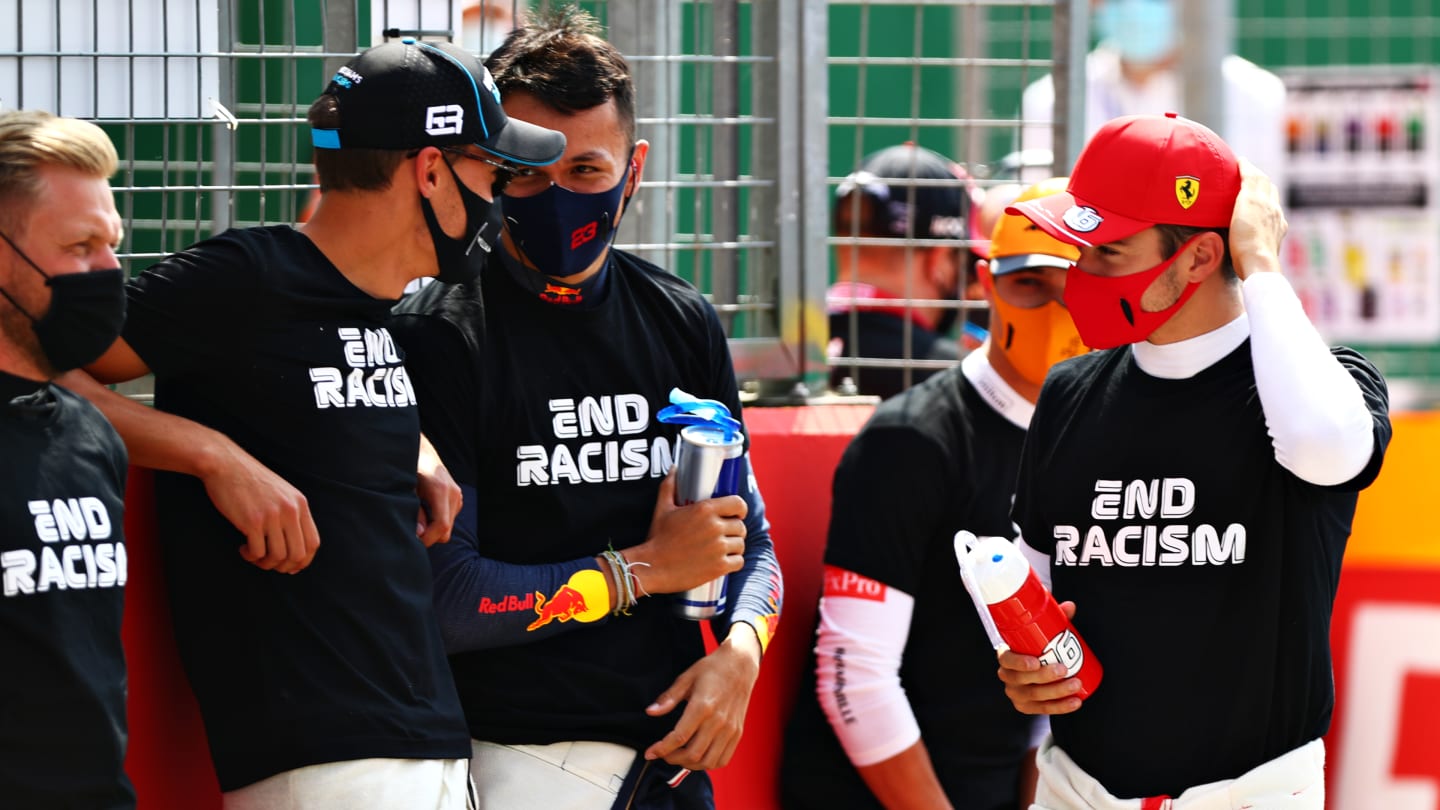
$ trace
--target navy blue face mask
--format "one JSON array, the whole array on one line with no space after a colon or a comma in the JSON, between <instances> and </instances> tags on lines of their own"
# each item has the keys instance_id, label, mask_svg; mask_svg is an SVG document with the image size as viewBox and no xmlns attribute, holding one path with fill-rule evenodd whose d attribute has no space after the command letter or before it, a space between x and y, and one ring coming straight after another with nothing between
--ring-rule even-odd
<instances>
[{"instance_id":1,"label":"navy blue face mask","mask_svg":"<svg viewBox=\"0 0 1440 810\"><path fill-rule=\"evenodd\" d=\"M633 164L627 161L627 168L617 184L610 190L591 194L576 193L553 183L543 192L527 197L504 196L503 212L511 239L521 255L541 273L557 279L570 277L586 270L609 246L615 235L627 183Z\"/></svg>"}]
</instances>

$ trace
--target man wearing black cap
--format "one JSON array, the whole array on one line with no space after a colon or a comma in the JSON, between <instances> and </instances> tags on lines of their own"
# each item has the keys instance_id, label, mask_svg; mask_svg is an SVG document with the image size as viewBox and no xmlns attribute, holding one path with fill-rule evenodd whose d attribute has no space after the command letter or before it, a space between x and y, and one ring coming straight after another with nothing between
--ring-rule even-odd
<instances>
[{"instance_id":1,"label":"man wearing black cap","mask_svg":"<svg viewBox=\"0 0 1440 810\"><path fill-rule=\"evenodd\" d=\"M430 549L439 617L474 743L474 776L485 808L700 808L712 805L709 778L701 771L726 765L736 748L761 658L780 613L781 581L760 494L742 454L737 470L740 493L676 507L674 477L666 478L679 427L656 420L674 388L722 403L738 417L741 407L726 339L713 307L687 282L610 244L639 180L650 144L636 138L635 89L628 64L589 15L570 8L531 22L511 34L488 61L510 111L566 133L566 153L552 166L519 174L504 190L505 247L475 284L432 284L403 302L394 329L411 358L426 431L466 493L452 543ZM719 646L707 655L699 622L675 615L678 592L728 574L728 609L710 622Z\"/></svg>"},{"instance_id":2,"label":"man wearing black cap","mask_svg":"<svg viewBox=\"0 0 1440 810\"><path fill-rule=\"evenodd\" d=\"M959 363L883 402L848 446L836 470L814 647L786 734L781 782L786 810L1014 810L1028 806L1034 771L1029 751L1048 726L1013 710L994 674L993 641L968 603L953 549L956 531L1013 538L1009 517L1014 478L1034 402L1050 365L1085 351L1061 301L1067 268L1079 252L1040 232L1023 217L1002 214L989 242L990 259L976 265L989 306L990 337ZM1022 201L1063 190L1065 178L1055 178L1023 191Z\"/></svg>"},{"instance_id":3,"label":"man wearing black cap","mask_svg":"<svg viewBox=\"0 0 1440 810\"><path fill-rule=\"evenodd\" d=\"M1007 651L1000 656L1001 675L1014 706L1027 713L1052 714L1053 739L1040 746L1036 808L1324 808L1324 736L1335 704L1329 642L1330 615L1357 497L1378 475L1391 432L1385 382L1375 367L1354 350L1326 347L1279 268L1278 253L1286 226L1273 185L1206 127L1172 115L1116 118L1102 126L1079 157L1067 191L1011 208L1081 253L1066 280L1065 299L1081 338L1095 351L1052 368L1037 404L1018 473L1014 517L1038 572L1052 576L1056 597L1072 601L1076 628L1104 667L1105 681L1082 702L1066 667Z\"/></svg>"},{"instance_id":4,"label":"man wearing black cap","mask_svg":"<svg viewBox=\"0 0 1440 810\"><path fill-rule=\"evenodd\" d=\"M506 117L490 76L472 55L451 46L404 41L374 47L343 66L309 112L323 197L313 217L299 230L284 226L230 230L146 269L128 288L130 315L122 338L89 370L105 382L156 374L155 410L95 391L139 463L157 469L158 520L179 652L201 708L226 808L462 808L467 800L468 737L433 615L430 572L423 546L447 540L460 493L421 438L414 391L400 350L386 328L390 307L408 281L424 275L463 281L478 274L498 235L499 217L491 202L499 166L544 165L563 152L564 136Z\"/></svg>"},{"instance_id":5,"label":"man wearing black cap","mask_svg":"<svg viewBox=\"0 0 1440 810\"><path fill-rule=\"evenodd\" d=\"M829 349L832 387L844 391L847 377L861 393L889 397L960 359L959 344L948 332L959 310L932 303L959 299L970 276L972 257L960 241L969 238L979 196L961 167L932 151L907 142L872 154L835 189L834 233L841 240L836 249L837 282L827 293L831 340ZM861 366L856 360L881 361L877 366ZM905 365L910 361L930 361L928 365ZM881 244L868 243L876 239L888 240Z\"/></svg>"}]
</instances>

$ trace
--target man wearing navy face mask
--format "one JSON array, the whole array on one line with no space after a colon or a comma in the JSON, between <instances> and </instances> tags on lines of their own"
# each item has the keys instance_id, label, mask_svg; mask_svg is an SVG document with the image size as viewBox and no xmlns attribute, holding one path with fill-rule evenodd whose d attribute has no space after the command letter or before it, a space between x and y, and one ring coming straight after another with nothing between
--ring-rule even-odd
<instances>
[{"instance_id":1,"label":"man wearing navy face mask","mask_svg":"<svg viewBox=\"0 0 1440 810\"><path fill-rule=\"evenodd\" d=\"M57 374L97 358L119 333L125 310L122 273L114 251L122 232L107 178L117 170L116 151L106 135L95 125L32 110L0 113L0 458L0 651L0 802L13 807L77 807L122 810L136 806L133 791L123 769L126 739L125 666L120 634L127 557L122 533L126 456L119 435L89 403L50 382Z\"/></svg>"},{"instance_id":2,"label":"man wearing navy face mask","mask_svg":"<svg viewBox=\"0 0 1440 810\"><path fill-rule=\"evenodd\" d=\"M466 495L451 544L431 548L438 614L473 741L472 771L485 808L707 808L713 799L704 770L725 765L735 750L762 653L780 612L781 582L760 495L746 471L741 494L675 507L673 478L666 478L677 429L654 419L673 387L722 402L738 417L738 395L725 335L712 308L687 282L610 245L644 166L649 144L634 137L635 93L627 64L587 14L569 9L515 31L487 62L504 94L506 111L566 133L567 151L552 167L519 171L504 189L505 248L475 284L433 284L403 302L393 325L414 373L423 426ZM675 616L670 595L729 573L730 609L711 623L720 647L706 655L698 623Z\"/></svg>"},{"instance_id":3,"label":"man wearing navy face mask","mask_svg":"<svg viewBox=\"0 0 1440 810\"><path fill-rule=\"evenodd\" d=\"M499 166L544 165L562 154L564 136L506 116L492 79L475 57L449 45L402 41L374 47L341 67L309 113L322 201L303 227L276 226L231 230L170 257L142 273L127 288L130 314L122 339L87 369L106 382L156 373L156 409L134 405L78 374L74 380L111 415L137 463L161 469L156 481L158 521L178 649L201 710L226 810L293 808L466 808L469 742L434 616L425 546L447 541L460 493L421 436L415 394L400 350L388 331L389 310L408 281L425 275L456 282L475 278L497 243L500 223L492 198Z\"/></svg>"}]
</instances>

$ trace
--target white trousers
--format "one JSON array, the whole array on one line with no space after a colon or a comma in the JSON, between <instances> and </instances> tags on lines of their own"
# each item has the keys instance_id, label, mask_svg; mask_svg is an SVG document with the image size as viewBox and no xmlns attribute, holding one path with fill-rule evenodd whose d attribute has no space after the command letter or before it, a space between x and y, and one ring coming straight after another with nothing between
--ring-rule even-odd
<instances>
[{"instance_id":1,"label":"white trousers","mask_svg":"<svg viewBox=\"0 0 1440 810\"><path fill-rule=\"evenodd\" d=\"M1324 810L1324 744L1317 739L1259 766L1234 779L1214 782L1188 788L1178 797L1164 801L1116 798L1053 743L1053 738L1047 738L1040 748L1037 758L1039 774L1035 801L1029 810Z\"/></svg>"},{"instance_id":2,"label":"white trousers","mask_svg":"<svg viewBox=\"0 0 1440 810\"><path fill-rule=\"evenodd\" d=\"M318 764L283 772L234 791L223 793L222 808L229 810L473 810L473 792L466 759L438 760L372 758Z\"/></svg>"},{"instance_id":3,"label":"white trousers","mask_svg":"<svg viewBox=\"0 0 1440 810\"><path fill-rule=\"evenodd\" d=\"M637 754L634 749L613 743L590 741L564 742L545 745L505 745L472 739L471 775L477 787L478 810L610 810Z\"/></svg>"}]
</instances>

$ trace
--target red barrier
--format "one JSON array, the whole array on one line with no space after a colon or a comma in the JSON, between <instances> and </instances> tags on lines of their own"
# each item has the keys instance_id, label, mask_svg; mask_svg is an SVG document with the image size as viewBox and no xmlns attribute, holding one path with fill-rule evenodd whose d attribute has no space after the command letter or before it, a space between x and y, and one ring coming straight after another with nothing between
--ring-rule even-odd
<instances>
[{"instance_id":1,"label":"red barrier","mask_svg":"<svg viewBox=\"0 0 1440 810\"><path fill-rule=\"evenodd\" d=\"M786 585L786 607L754 691L745 736L730 766L715 773L718 806L754 810L775 807L781 737L808 644L820 587L821 555L829 511L831 473L846 444L872 410L871 406L839 406L822 408L751 409L745 416L752 439L752 462L763 489ZM129 711L131 732L127 766L140 800L138 810L219 810L219 794L195 700L185 680L176 654L155 534L152 473L132 468L127 502L126 535L130 575L127 585L124 637L130 671Z\"/></svg>"},{"instance_id":2,"label":"red barrier","mask_svg":"<svg viewBox=\"0 0 1440 810\"><path fill-rule=\"evenodd\" d=\"M778 807L778 778L784 727L794 703L795 691L811 642L822 577L822 557L830 510L832 473L847 443L871 413L874 406L829 406L809 408L750 408L743 414L751 440L751 462L762 491L785 584L785 601L780 624L770 644L747 712L745 733L729 766L713 772L718 809L765 810Z\"/></svg>"},{"instance_id":3,"label":"red barrier","mask_svg":"<svg viewBox=\"0 0 1440 810\"><path fill-rule=\"evenodd\" d=\"M129 670L128 711L130 737L125 766L137 790L138 810L220 810L220 794L197 705L183 673L175 647L156 534L154 507L154 484L152 471L132 467L128 478L125 523L128 568L122 636Z\"/></svg>"}]
</instances>

